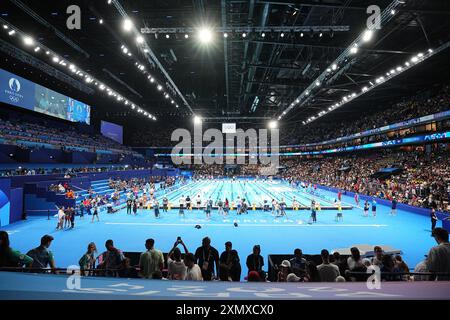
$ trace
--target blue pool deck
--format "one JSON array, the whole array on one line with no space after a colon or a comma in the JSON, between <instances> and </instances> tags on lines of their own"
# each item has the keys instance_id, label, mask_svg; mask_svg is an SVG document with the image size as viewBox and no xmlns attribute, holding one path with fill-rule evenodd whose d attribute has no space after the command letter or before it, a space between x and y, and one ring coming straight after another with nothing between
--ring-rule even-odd
<instances>
[{"instance_id":1,"label":"blue pool deck","mask_svg":"<svg viewBox=\"0 0 450 320\"><path fill-rule=\"evenodd\" d=\"M246 256L251 253L253 245L260 244L267 269L267 255L272 254L291 254L295 248L301 248L305 254L317 254L324 248L330 250L349 247L355 244L386 245L402 250L404 259L411 269L421 261L436 241L430 236L430 218L398 209L397 216L390 216L390 207L378 205L377 216L364 217L361 208L355 206L353 198L344 195L342 203L353 208L343 211L344 221L335 222L336 209L317 211L317 224L309 224L310 210L287 210L287 216L276 218L271 213L258 210L249 210L247 215L237 215L235 209L226 217L217 215L217 210L213 210L211 219L206 219L204 212L200 210L185 211L185 218L180 217L176 208L167 213L161 212L161 218L155 218L153 210L141 209L136 216L126 214L126 210L122 209L114 214L100 213L100 222L91 223L91 216L76 219L74 229L55 231L56 218L32 217L2 228L9 232L12 247L23 252L37 246L42 235L49 234L55 238L51 246L58 268L76 264L86 249L89 242L95 242L100 252L104 251L104 244L107 239L113 239L116 247L124 251L140 252L145 250L144 243L147 238L154 238L156 242L155 247L167 253L178 236L181 236L190 251L194 251L201 243L202 237L209 236L212 240L212 245L222 252L226 241L232 241L234 249L239 252L244 275L246 271L245 262ZM212 196L229 197L230 201L246 191L246 197L252 202L264 196L284 197L289 205L293 196L306 204L310 202L311 195L299 189L293 189L285 182L254 181L245 185L241 182L196 181L179 187L167 194L171 201L176 201L178 197L189 192L192 199L199 191L206 197ZM335 201L337 194L321 190L317 199L324 204ZM201 224L200 230L194 227Z\"/></svg>"}]
</instances>

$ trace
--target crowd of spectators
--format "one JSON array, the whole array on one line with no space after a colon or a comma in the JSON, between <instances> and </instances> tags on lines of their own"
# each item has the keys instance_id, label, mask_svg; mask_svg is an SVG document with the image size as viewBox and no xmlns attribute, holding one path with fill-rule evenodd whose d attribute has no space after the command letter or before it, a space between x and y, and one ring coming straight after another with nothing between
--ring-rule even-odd
<instances>
[{"instance_id":1,"label":"crowd of spectators","mask_svg":"<svg viewBox=\"0 0 450 320\"><path fill-rule=\"evenodd\" d=\"M206 281L241 281L242 267L239 254L233 247L232 242L227 241L221 254L212 246L210 237L203 238L202 243L195 251L191 252L184 241L179 236L165 259L163 252L155 248L155 239L149 238L144 242L145 251L141 253L137 265L131 265L131 259L115 246L113 240L106 240L105 251L98 254L96 244L92 242L88 244L87 249L78 262L82 275L131 278ZM425 259L415 266L414 273L437 273L433 275L410 275L410 269L401 256L384 252L380 246L375 246L371 256L362 256L357 247L351 247L349 257L342 256L337 252L330 253L326 248L320 252L321 263L317 263L303 255L302 249L296 248L292 258L284 260L278 265L273 265L276 275L272 281L283 282L329 282L366 281L370 270L380 272L380 281L450 280L450 246L448 232L441 228L435 228L432 233L438 245L431 248ZM43 236L39 246L23 254L11 248L8 233L0 230L0 268L30 268L34 272L49 272L58 273L54 256L50 249L54 237L48 235ZM251 282L265 282L269 280L267 268L259 245L254 245L251 253L246 257L245 262L248 272L243 279ZM181 252L180 245L184 250L184 258Z\"/></svg>"},{"instance_id":2,"label":"crowd of spectators","mask_svg":"<svg viewBox=\"0 0 450 320\"><path fill-rule=\"evenodd\" d=\"M333 187L344 190L391 200L395 197L399 202L421 207L434 208L438 210L448 211L450 201L450 173L449 152L445 151L430 153L385 151L364 156L348 156L330 157L310 159L296 158L284 159L283 164L287 169L281 174L285 178ZM401 170L396 174L377 177L373 175L385 168L397 168Z\"/></svg>"},{"instance_id":3,"label":"crowd of spectators","mask_svg":"<svg viewBox=\"0 0 450 320\"><path fill-rule=\"evenodd\" d=\"M356 118L349 117L342 121L317 121L307 126L286 126L281 129L280 143L290 145L297 144L314 143L329 140L380 127L394 123L444 111L449 109L450 99L450 85L445 85L436 90L431 90L420 93L412 97L408 97L399 102L387 107L383 106L382 111L377 112Z\"/></svg>"}]
</instances>

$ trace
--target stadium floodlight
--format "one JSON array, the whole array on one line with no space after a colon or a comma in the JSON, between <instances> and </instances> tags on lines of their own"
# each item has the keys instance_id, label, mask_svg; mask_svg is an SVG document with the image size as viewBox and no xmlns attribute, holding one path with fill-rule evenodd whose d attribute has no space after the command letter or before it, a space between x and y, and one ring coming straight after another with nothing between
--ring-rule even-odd
<instances>
[{"instance_id":1,"label":"stadium floodlight","mask_svg":"<svg viewBox=\"0 0 450 320\"><path fill-rule=\"evenodd\" d=\"M151 84L152 83L154 82L154 78L152 76L150 79Z\"/></svg>"},{"instance_id":2,"label":"stadium floodlight","mask_svg":"<svg viewBox=\"0 0 450 320\"><path fill-rule=\"evenodd\" d=\"M29 36L25 36L23 39L25 45L30 46L34 44L34 40L33 38Z\"/></svg>"},{"instance_id":3,"label":"stadium floodlight","mask_svg":"<svg viewBox=\"0 0 450 320\"><path fill-rule=\"evenodd\" d=\"M188 33L187 35L186 33L184 37L186 38L184 39L186 39L190 38L189 37Z\"/></svg>"},{"instance_id":4,"label":"stadium floodlight","mask_svg":"<svg viewBox=\"0 0 450 320\"><path fill-rule=\"evenodd\" d=\"M390 11L391 15L395 15L396 11L393 9Z\"/></svg>"},{"instance_id":5,"label":"stadium floodlight","mask_svg":"<svg viewBox=\"0 0 450 320\"><path fill-rule=\"evenodd\" d=\"M299 99L296 99L295 103L296 102L298 104L300 102Z\"/></svg>"},{"instance_id":6,"label":"stadium floodlight","mask_svg":"<svg viewBox=\"0 0 450 320\"><path fill-rule=\"evenodd\" d=\"M213 39L213 34L210 28L206 27L202 27L198 32L198 37L199 41L203 44L209 44Z\"/></svg>"},{"instance_id":7,"label":"stadium floodlight","mask_svg":"<svg viewBox=\"0 0 450 320\"><path fill-rule=\"evenodd\" d=\"M8 32L8 35L11 36L15 34L15 30L12 30Z\"/></svg>"},{"instance_id":8,"label":"stadium floodlight","mask_svg":"<svg viewBox=\"0 0 450 320\"><path fill-rule=\"evenodd\" d=\"M264 39L265 35L265 34L264 31L261 35L261 37L263 37Z\"/></svg>"},{"instance_id":9,"label":"stadium floodlight","mask_svg":"<svg viewBox=\"0 0 450 320\"><path fill-rule=\"evenodd\" d=\"M321 84L318 80L315 82L315 84L318 88Z\"/></svg>"},{"instance_id":10,"label":"stadium floodlight","mask_svg":"<svg viewBox=\"0 0 450 320\"><path fill-rule=\"evenodd\" d=\"M53 62L58 63L59 62L59 58L56 56L55 56L52 58Z\"/></svg>"},{"instance_id":11,"label":"stadium floodlight","mask_svg":"<svg viewBox=\"0 0 450 320\"><path fill-rule=\"evenodd\" d=\"M167 33L165 37L167 38L165 39L167 39L171 38L170 37L169 33L168 35Z\"/></svg>"},{"instance_id":12,"label":"stadium floodlight","mask_svg":"<svg viewBox=\"0 0 450 320\"><path fill-rule=\"evenodd\" d=\"M223 36L224 38L228 38L228 33L224 33Z\"/></svg>"},{"instance_id":13,"label":"stadium floodlight","mask_svg":"<svg viewBox=\"0 0 450 320\"><path fill-rule=\"evenodd\" d=\"M418 58L415 56L411 58L411 62L415 63L418 62Z\"/></svg>"},{"instance_id":14,"label":"stadium floodlight","mask_svg":"<svg viewBox=\"0 0 450 320\"><path fill-rule=\"evenodd\" d=\"M242 37L244 38L248 35L245 33L246 32L242 33Z\"/></svg>"},{"instance_id":15,"label":"stadium floodlight","mask_svg":"<svg viewBox=\"0 0 450 320\"><path fill-rule=\"evenodd\" d=\"M99 22L99 24L103 24L103 19L100 19Z\"/></svg>"},{"instance_id":16,"label":"stadium floodlight","mask_svg":"<svg viewBox=\"0 0 450 320\"><path fill-rule=\"evenodd\" d=\"M144 42L144 38L140 35L136 37L136 41L138 44L142 44Z\"/></svg>"},{"instance_id":17,"label":"stadium floodlight","mask_svg":"<svg viewBox=\"0 0 450 320\"><path fill-rule=\"evenodd\" d=\"M111 4L112 0L109 0L107 1L108 5Z\"/></svg>"},{"instance_id":18,"label":"stadium floodlight","mask_svg":"<svg viewBox=\"0 0 450 320\"><path fill-rule=\"evenodd\" d=\"M350 53L352 54L356 54L358 52L358 48L356 44L350 49Z\"/></svg>"},{"instance_id":19,"label":"stadium floodlight","mask_svg":"<svg viewBox=\"0 0 450 320\"><path fill-rule=\"evenodd\" d=\"M366 30L363 34L362 38L363 42L367 42L370 41L373 35L373 30Z\"/></svg>"},{"instance_id":20,"label":"stadium floodlight","mask_svg":"<svg viewBox=\"0 0 450 320\"><path fill-rule=\"evenodd\" d=\"M3 25L3 29L5 29L5 30L9 28L8 25Z\"/></svg>"},{"instance_id":21,"label":"stadium floodlight","mask_svg":"<svg viewBox=\"0 0 450 320\"><path fill-rule=\"evenodd\" d=\"M161 91L162 90L162 86L160 85L157 86L158 91Z\"/></svg>"},{"instance_id":22,"label":"stadium floodlight","mask_svg":"<svg viewBox=\"0 0 450 320\"><path fill-rule=\"evenodd\" d=\"M280 36L281 37L283 38L285 35L284 33L281 33Z\"/></svg>"},{"instance_id":23,"label":"stadium floodlight","mask_svg":"<svg viewBox=\"0 0 450 320\"><path fill-rule=\"evenodd\" d=\"M131 20L127 18L123 22L123 28L126 32L130 32L132 30L133 26L133 24Z\"/></svg>"},{"instance_id":24,"label":"stadium floodlight","mask_svg":"<svg viewBox=\"0 0 450 320\"><path fill-rule=\"evenodd\" d=\"M301 34L300 32L300 37L303 37L304 35L303 31Z\"/></svg>"},{"instance_id":25,"label":"stadium floodlight","mask_svg":"<svg viewBox=\"0 0 450 320\"><path fill-rule=\"evenodd\" d=\"M201 124L202 122L202 121L201 117L197 116L194 116L193 120L194 122L194 124Z\"/></svg>"},{"instance_id":26,"label":"stadium floodlight","mask_svg":"<svg viewBox=\"0 0 450 320\"><path fill-rule=\"evenodd\" d=\"M35 47L34 51L37 52L41 49L40 48L38 45L37 47Z\"/></svg>"},{"instance_id":27,"label":"stadium floodlight","mask_svg":"<svg viewBox=\"0 0 450 320\"><path fill-rule=\"evenodd\" d=\"M337 68L337 64L334 63L331 68L332 70L336 70Z\"/></svg>"},{"instance_id":28,"label":"stadium floodlight","mask_svg":"<svg viewBox=\"0 0 450 320\"><path fill-rule=\"evenodd\" d=\"M275 120L273 120L268 123L268 127L271 129L276 129L278 126L278 122Z\"/></svg>"}]
</instances>

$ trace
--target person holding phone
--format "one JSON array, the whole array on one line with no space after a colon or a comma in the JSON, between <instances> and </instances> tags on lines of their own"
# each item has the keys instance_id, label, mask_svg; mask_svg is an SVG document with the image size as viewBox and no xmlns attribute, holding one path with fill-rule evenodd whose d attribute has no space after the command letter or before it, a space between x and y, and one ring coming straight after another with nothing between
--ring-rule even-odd
<instances>
[{"instance_id":1,"label":"person holding phone","mask_svg":"<svg viewBox=\"0 0 450 320\"><path fill-rule=\"evenodd\" d=\"M186 280L186 275L187 267L184 262L181 258L181 251L178 247L179 243L183 246L186 256L189 252L186 246L180 237L178 237L176 242L174 243L173 247L170 251L167 256L168 275L168 279L173 280Z\"/></svg>"}]
</instances>

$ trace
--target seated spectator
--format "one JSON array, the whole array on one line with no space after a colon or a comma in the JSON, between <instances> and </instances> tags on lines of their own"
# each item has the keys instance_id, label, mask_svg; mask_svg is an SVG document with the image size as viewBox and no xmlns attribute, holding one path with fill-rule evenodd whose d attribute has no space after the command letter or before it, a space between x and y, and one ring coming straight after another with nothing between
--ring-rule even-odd
<instances>
[{"instance_id":1,"label":"seated spectator","mask_svg":"<svg viewBox=\"0 0 450 320\"><path fill-rule=\"evenodd\" d=\"M232 249L232 243L229 241L225 243L225 251L221 254L219 259L220 263L221 270L226 271L228 276L230 277L232 281L240 281L241 273L241 266L239 257L237 251Z\"/></svg>"},{"instance_id":2,"label":"seated spectator","mask_svg":"<svg viewBox=\"0 0 450 320\"><path fill-rule=\"evenodd\" d=\"M391 255L385 254L382 259L382 268L380 268L381 274L381 280L384 281L399 281L403 279L400 275L396 275L393 273L399 273L400 271L401 270L397 269L395 264L394 259Z\"/></svg>"},{"instance_id":3,"label":"seated spectator","mask_svg":"<svg viewBox=\"0 0 450 320\"><path fill-rule=\"evenodd\" d=\"M130 259L128 258L124 258L126 259L123 259L120 267L118 272L118 276L122 278L139 278L138 272L137 272L136 268L135 268L130 265Z\"/></svg>"},{"instance_id":4,"label":"seated spectator","mask_svg":"<svg viewBox=\"0 0 450 320\"><path fill-rule=\"evenodd\" d=\"M303 258L301 249L295 249L294 252L294 258L293 258L289 260L291 267L292 272L297 276L303 279L306 275L306 268L307 260Z\"/></svg>"},{"instance_id":5,"label":"seated spectator","mask_svg":"<svg viewBox=\"0 0 450 320\"><path fill-rule=\"evenodd\" d=\"M50 267L53 273L56 273L56 265L53 257L53 253L49 249L51 244L54 239L51 235L44 235L41 239L40 246L33 249L26 254L33 259L32 268L44 270Z\"/></svg>"},{"instance_id":6,"label":"seated spectator","mask_svg":"<svg viewBox=\"0 0 450 320\"><path fill-rule=\"evenodd\" d=\"M289 261L287 260L283 260L279 267L280 270L279 271L277 275L277 282L285 282L287 281L287 277L291 272L291 266Z\"/></svg>"},{"instance_id":7,"label":"seated spectator","mask_svg":"<svg viewBox=\"0 0 450 320\"><path fill-rule=\"evenodd\" d=\"M429 271L427 267L426 260L423 260L416 265L413 272L416 273L428 273ZM428 281L430 280L430 276L428 275L414 275L413 278L414 281Z\"/></svg>"},{"instance_id":8,"label":"seated spectator","mask_svg":"<svg viewBox=\"0 0 450 320\"><path fill-rule=\"evenodd\" d=\"M168 279L173 280L185 280L186 276L186 266L184 262L181 258L181 250L177 247L180 243L183 247L186 255L189 253L187 248L181 239L175 242L173 247L167 256L168 275Z\"/></svg>"},{"instance_id":9,"label":"seated spectator","mask_svg":"<svg viewBox=\"0 0 450 320\"><path fill-rule=\"evenodd\" d=\"M184 262L187 268L186 273L186 280L197 281L203 281L202 274L200 267L195 263L196 259L194 255L191 253L189 253L185 255L185 257Z\"/></svg>"},{"instance_id":10,"label":"seated spectator","mask_svg":"<svg viewBox=\"0 0 450 320\"><path fill-rule=\"evenodd\" d=\"M162 273L161 270L156 270L152 273L151 278L151 279L156 280L168 280L164 278Z\"/></svg>"},{"instance_id":11,"label":"seated spectator","mask_svg":"<svg viewBox=\"0 0 450 320\"><path fill-rule=\"evenodd\" d=\"M151 279L153 273L158 270L162 270L164 265L164 257L161 251L154 248L155 241L152 239L146 239L145 246L147 250L140 255L139 263L140 271L140 275L142 278Z\"/></svg>"},{"instance_id":12,"label":"seated spectator","mask_svg":"<svg viewBox=\"0 0 450 320\"><path fill-rule=\"evenodd\" d=\"M113 240L107 240L105 244L106 251L101 254L99 258L99 263L98 268L104 270L104 276L116 276L118 269L122 266L122 262L125 258L121 250L117 249L114 245Z\"/></svg>"},{"instance_id":13,"label":"seated spectator","mask_svg":"<svg viewBox=\"0 0 450 320\"><path fill-rule=\"evenodd\" d=\"M86 276L90 275L94 275L93 269L95 269L96 256L95 256L97 252L96 246L94 242L89 243L89 244L87 248L87 252L80 258L79 263L81 274ZM89 270L90 271L85 271L85 270Z\"/></svg>"},{"instance_id":14,"label":"seated spectator","mask_svg":"<svg viewBox=\"0 0 450 320\"><path fill-rule=\"evenodd\" d=\"M366 272L367 269L363 263L361 257L359 249L355 247L353 247L349 250L351 251L351 255L347 260L348 270L354 272ZM365 280L367 276L361 274L359 275L355 275L351 276L351 280L354 281L363 281Z\"/></svg>"},{"instance_id":15,"label":"seated spectator","mask_svg":"<svg viewBox=\"0 0 450 320\"><path fill-rule=\"evenodd\" d=\"M33 259L30 256L22 254L18 251L14 250L10 247L9 234L5 231L0 231L0 268L21 268L25 266L27 267L31 267L33 263Z\"/></svg>"},{"instance_id":16,"label":"seated spectator","mask_svg":"<svg viewBox=\"0 0 450 320\"><path fill-rule=\"evenodd\" d=\"M263 272L262 268L264 265L264 260L260 253L261 253L261 250L259 245L255 245L253 248L253 253L248 256L246 260L246 265L250 274L251 271L255 271L260 274L260 278L264 279L265 277L264 270Z\"/></svg>"},{"instance_id":17,"label":"seated spectator","mask_svg":"<svg viewBox=\"0 0 450 320\"><path fill-rule=\"evenodd\" d=\"M381 247L379 246L375 246L374 248L374 252L375 256L373 257L371 261L372 265L377 266L381 268L382 267L382 263L383 251Z\"/></svg>"},{"instance_id":18,"label":"seated spectator","mask_svg":"<svg viewBox=\"0 0 450 320\"><path fill-rule=\"evenodd\" d=\"M435 272L450 273L450 249L449 236L447 230L440 228L435 228L432 233L432 235L438 244L436 247L431 248L426 259L426 266L429 272ZM450 276L444 276L438 275L434 278L439 281L446 281L450 280Z\"/></svg>"},{"instance_id":19,"label":"seated spectator","mask_svg":"<svg viewBox=\"0 0 450 320\"><path fill-rule=\"evenodd\" d=\"M335 282L336 278L340 275L339 268L335 265L329 262L329 254L328 250L324 249L321 252L322 264L318 265L317 268L321 282Z\"/></svg>"}]
</instances>

